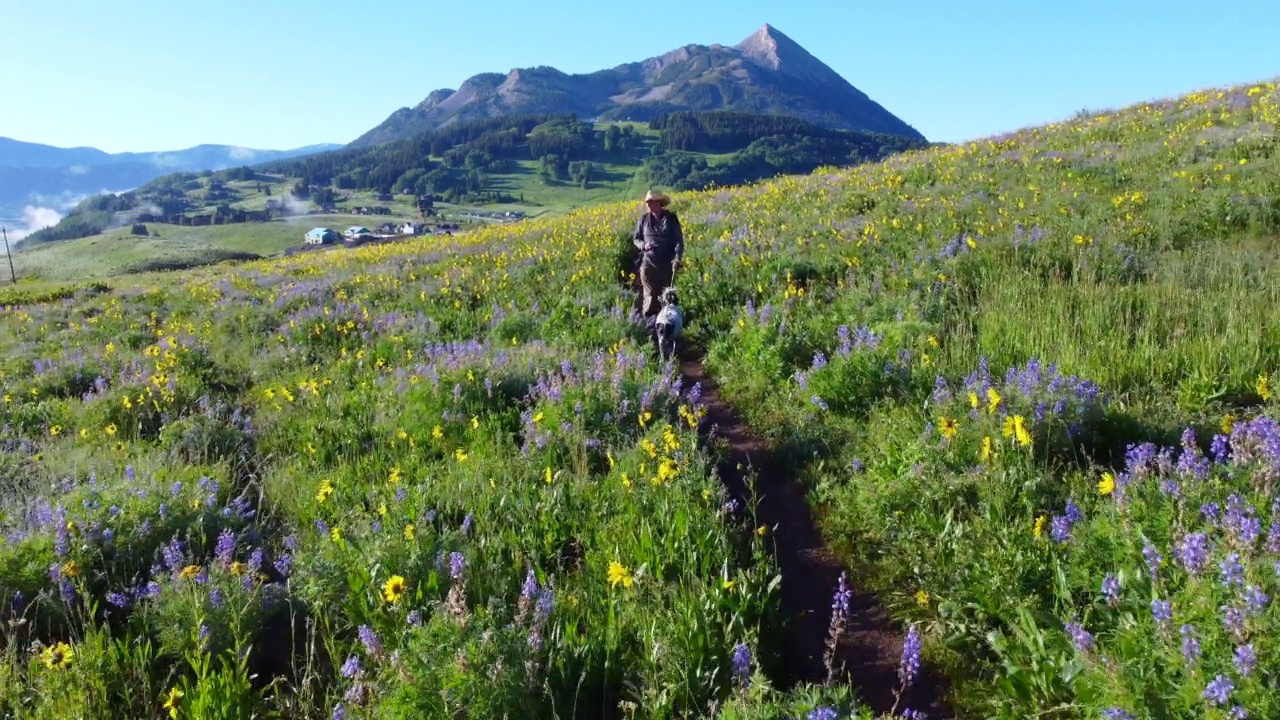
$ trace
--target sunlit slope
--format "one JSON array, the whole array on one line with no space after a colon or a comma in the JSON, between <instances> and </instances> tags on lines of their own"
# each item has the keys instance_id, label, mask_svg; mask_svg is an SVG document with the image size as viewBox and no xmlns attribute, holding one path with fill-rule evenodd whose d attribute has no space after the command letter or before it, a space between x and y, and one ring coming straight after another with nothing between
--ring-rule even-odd
<instances>
[{"instance_id":1,"label":"sunlit slope","mask_svg":"<svg viewBox=\"0 0 1280 720\"><path fill-rule=\"evenodd\" d=\"M640 199L517 226L487 226L455 236L165 274L127 276L59 293L46 287L0 290L3 497L0 602L33 630L0 659L0 706L56 718L72 697L91 716L153 715L160 706L246 708L295 716L424 716L473 708L528 717L692 716L731 706L747 717L800 716L843 701L832 688L811 695L745 691L742 677L775 660L782 630L765 528L744 526L695 445L699 395L653 359L632 316L630 239ZM1068 717L1155 706L1165 717L1198 717L1230 678L1230 699L1261 718L1278 709L1265 688L1277 668L1266 654L1242 671L1236 649L1276 630L1270 614L1253 615L1240 633L1216 617L1220 606L1250 608L1280 591L1263 539L1247 547L1201 503L1268 518L1275 447L1262 442L1280 336L1274 240L1280 233L1280 86L1270 83L1207 91L947 148L905 154L876 165L675 197L689 247L679 284L690 331L726 392L812 485L826 534L853 564L860 587L876 587L925 637L925 657L952 673L959 705L980 716L1027 717L1057 707ZM1173 560L1194 533L1195 571L1235 558L1247 583L1206 581ZM1187 477L1170 487L1180 456L1124 450L1146 440L1176 447L1188 426ZM1203 669L1182 666L1176 633L1185 623L1203 640ZM268 690L230 662L243 653ZM1167 559L1150 582L1146 546ZM1100 655L1137 673L1108 673Z\"/></svg>"}]
</instances>

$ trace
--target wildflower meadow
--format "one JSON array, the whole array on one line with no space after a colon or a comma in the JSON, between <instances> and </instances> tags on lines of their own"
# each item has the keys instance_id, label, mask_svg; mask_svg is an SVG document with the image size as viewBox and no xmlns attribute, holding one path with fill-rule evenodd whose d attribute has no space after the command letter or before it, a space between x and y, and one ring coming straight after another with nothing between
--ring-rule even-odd
<instances>
[{"instance_id":1,"label":"wildflower meadow","mask_svg":"<svg viewBox=\"0 0 1280 720\"><path fill-rule=\"evenodd\" d=\"M550 220L488 227L455 236L67 286L20 285L0 292L0 714L6 717L335 718L872 718L874 713L838 672L825 682L792 684L777 659L791 622L779 610L781 574L767 526L720 482L701 389L656 356L635 313L630 233L640 208L633 203L592 207ZM882 163L675 196L688 247L679 278L690 352L700 352L724 395L803 483L825 539L849 567L834 597L822 599L838 631L852 586L883 598L902 630L900 681L909 686L927 665L944 676L955 717L1231 718L1276 716L1280 575L1280 428L1271 380L1280 362L1280 277L1273 244L1280 233L1280 83L1203 91L964 144L899 154Z\"/></svg>"}]
</instances>

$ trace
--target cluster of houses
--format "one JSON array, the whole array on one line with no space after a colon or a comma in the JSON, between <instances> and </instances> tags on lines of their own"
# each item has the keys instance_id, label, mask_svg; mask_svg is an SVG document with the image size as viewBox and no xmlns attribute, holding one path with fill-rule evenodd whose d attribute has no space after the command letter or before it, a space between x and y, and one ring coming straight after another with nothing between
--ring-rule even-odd
<instances>
[{"instance_id":1,"label":"cluster of houses","mask_svg":"<svg viewBox=\"0 0 1280 720\"><path fill-rule=\"evenodd\" d=\"M373 240L382 240L423 235L429 232L426 224L413 222L395 223L388 222L379 226L376 231L364 226L351 226L340 234L333 229L322 227L313 228L305 234L304 244L312 246L341 243L352 246Z\"/></svg>"}]
</instances>

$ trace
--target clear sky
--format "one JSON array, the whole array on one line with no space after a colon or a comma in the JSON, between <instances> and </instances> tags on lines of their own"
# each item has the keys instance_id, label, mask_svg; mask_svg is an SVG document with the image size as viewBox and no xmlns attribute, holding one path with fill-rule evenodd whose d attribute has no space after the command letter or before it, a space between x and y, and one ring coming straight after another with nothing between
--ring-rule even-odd
<instances>
[{"instance_id":1,"label":"clear sky","mask_svg":"<svg viewBox=\"0 0 1280 720\"><path fill-rule=\"evenodd\" d=\"M551 0L536 2L393 0L361 3L326 0L150 0L0 0L0 136L61 146L91 145L111 152L179 149L206 142L277 149L327 142L347 143L400 107L414 105L435 88L455 88L470 75L545 64L567 72L588 72L654 56L688 43L734 45L768 22L933 141L962 141L1067 117L1083 108L1098 109L1174 95L1209 86L1280 77L1280 51L1271 39L1280 22L1280 0L1201 2L1166 0L989 1L705 0L654 3Z\"/></svg>"}]
</instances>

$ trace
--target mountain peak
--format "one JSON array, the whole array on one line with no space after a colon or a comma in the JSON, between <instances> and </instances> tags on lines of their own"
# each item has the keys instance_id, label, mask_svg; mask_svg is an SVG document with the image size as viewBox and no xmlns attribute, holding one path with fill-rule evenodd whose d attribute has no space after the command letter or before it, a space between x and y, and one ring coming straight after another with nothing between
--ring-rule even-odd
<instances>
[{"instance_id":1,"label":"mountain peak","mask_svg":"<svg viewBox=\"0 0 1280 720\"><path fill-rule=\"evenodd\" d=\"M661 114L681 110L730 110L791 115L822 126L923 138L920 133L885 109L777 28L767 23L735 46L689 44L655 57L587 74L567 74L552 67L515 68L507 73L481 73L468 79L452 95L434 94L438 102L427 101L412 110L404 108L351 143L356 148L404 138L454 122L514 115L575 113L580 117L607 122L616 120L647 121Z\"/></svg>"},{"instance_id":2,"label":"mountain peak","mask_svg":"<svg viewBox=\"0 0 1280 720\"><path fill-rule=\"evenodd\" d=\"M751 60L775 70L779 70L784 62L797 62L812 57L809 53L783 33L766 22L753 34L736 45L735 49Z\"/></svg>"}]
</instances>

